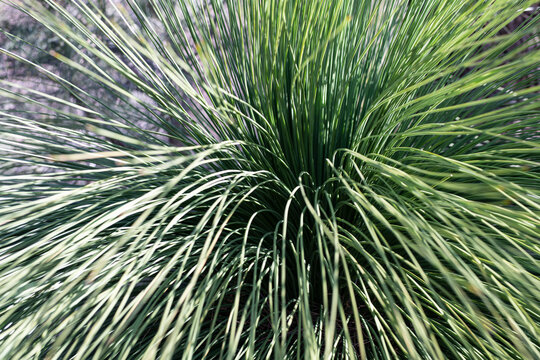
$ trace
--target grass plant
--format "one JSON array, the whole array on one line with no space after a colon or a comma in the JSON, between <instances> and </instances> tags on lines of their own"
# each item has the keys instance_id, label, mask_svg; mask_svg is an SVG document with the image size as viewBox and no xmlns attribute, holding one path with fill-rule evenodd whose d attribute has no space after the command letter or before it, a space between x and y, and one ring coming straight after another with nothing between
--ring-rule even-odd
<instances>
[{"instance_id":1,"label":"grass plant","mask_svg":"<svg viewBox=\"0 0 540 360\"><path fill-rule=\"evenodd\" d=\"M8 49L0 50L53 81L66 96L53 96L12 80L0 80L0 97L18 106L0 112L0 359L9 359L540 359L540 143L538 16L533 16L510 34L500 30L537 2L528 0L301 0L138 0L105 1L117 20L103 13L103 1L7 0L61 40L68 53L39 49L79 75L73 81Z\"/></svg>"}]
</instances>

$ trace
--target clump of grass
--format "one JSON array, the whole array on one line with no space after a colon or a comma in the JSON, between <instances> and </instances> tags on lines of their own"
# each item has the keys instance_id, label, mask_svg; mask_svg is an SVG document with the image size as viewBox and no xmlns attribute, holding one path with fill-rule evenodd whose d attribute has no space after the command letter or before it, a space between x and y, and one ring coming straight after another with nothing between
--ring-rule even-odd
<instances>
[{"instance_id":1,"label":"clump of grass","mask_svg":"<svg viewBox=\"0 0 540 360\"><path fill-rule=\"evenodd\" d=\"M69 45L71 56L53 51L49 55L80 74L73 82L34 62L31 66L63 88L68 97L57 97L1 80L0 95L21 105L0 113L1 175L0 197L0 359L300 359L540 359L539 182L538 48L535 44L536 16L508 35L499 31L535 1L325 0L210 0L203 2L167 0L109 2L122 22L109 20L98 1L73 0L69 6L52 0L10 1ZM24 63L28 61L7 50L0 50ZM139 91L126 91L126 83Z\"/></svg>"}]
</instances>

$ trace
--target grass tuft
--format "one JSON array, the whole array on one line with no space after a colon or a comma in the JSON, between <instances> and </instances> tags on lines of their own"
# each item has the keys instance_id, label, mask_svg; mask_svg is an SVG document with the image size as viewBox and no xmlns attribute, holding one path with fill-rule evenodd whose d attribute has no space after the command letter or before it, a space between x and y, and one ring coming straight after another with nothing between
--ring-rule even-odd
<instances>
[{"instance_id":1,"label":"grass tuft","mask_svg":"<svg viewBox=\"0 0 540 360\"><path fill-rule=\"evenodd\" d=\"M534 1L329 0L128 0L116 1L2 0L25 13L63 43L63 49L38 48L45 54L38 62L15 49L0 49L55 88L55 93L12 78L0 82L0 119L0 359L540 359L540 144L538 16ZM525 12L527 19L510 31L504 30ZM10 35L24 49L35 44Z\"/></svg>"}]
</instances>

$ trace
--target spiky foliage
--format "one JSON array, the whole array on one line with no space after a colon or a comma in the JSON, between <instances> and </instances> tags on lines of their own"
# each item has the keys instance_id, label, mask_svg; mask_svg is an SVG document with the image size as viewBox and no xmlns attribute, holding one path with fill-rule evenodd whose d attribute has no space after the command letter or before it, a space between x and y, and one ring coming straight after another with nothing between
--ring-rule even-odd
<instances>
[{"instance_id":1,"label":"spiky foliage","mask_svg":"<svg viewBox=\"0 0 540 360\"><path fill-rule=\"evenodd\" d=\"M117 22L102 13L96 1L73 0L66 6L51 0L11 1L58 36L72 49L70 57L51 51L51 55L86 78L70 81L38 64L30 65L63 88L68 97L55 97L2 80L1 96L19 105L1 113L2 173L0 189L0 358L5 359L463 359L539 359L540 293L538 90L540 52L533 42L538 23L536 16L508 35L499 31L536 1L344 0L209 0L202 2L167 0L137 1L109 2L123 21Z\"/></svg>"}]
</instances>

